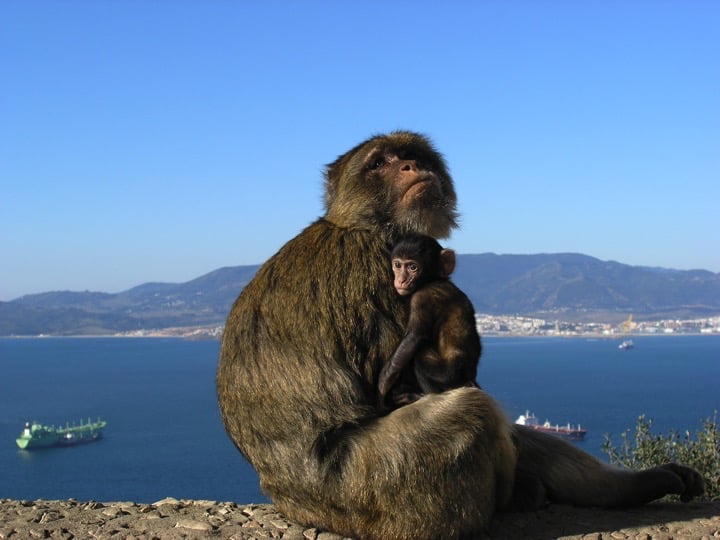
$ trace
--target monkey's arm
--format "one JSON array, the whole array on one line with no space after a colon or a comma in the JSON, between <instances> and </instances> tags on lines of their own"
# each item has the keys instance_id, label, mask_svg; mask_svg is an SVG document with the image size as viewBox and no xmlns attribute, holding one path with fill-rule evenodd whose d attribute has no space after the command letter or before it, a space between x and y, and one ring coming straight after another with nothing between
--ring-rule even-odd
<instances>
[{"instance_id":1,"label":"monkey's arm","mask_svg":"<svg viewBox=\"0 0 720 540\"><path fill-rule=\"evenodd\" d=\"M398 346L391 358L384 366L380 374L379 381L379 390L382 397L386 396L398 378L405 367L410 363L417 352L423 339L417 332L409 332L403 339Z\"/></svg>"},{"instance_id":2,"label":"monkey's arm","mask_svg":"<svg viewBox=\"0 0 720 540\"><path fill-rule=\"evenodd\" d=\"M410 312L405 334L389 361L384 365L379 378L378 386L381 398L385 398L403 371L418 353L423 344L433 339L433 327L435 316L435 303L432 293L432 287L426 287L418 290L412 295L410 306Z\"/></svg>"}]
</instances>

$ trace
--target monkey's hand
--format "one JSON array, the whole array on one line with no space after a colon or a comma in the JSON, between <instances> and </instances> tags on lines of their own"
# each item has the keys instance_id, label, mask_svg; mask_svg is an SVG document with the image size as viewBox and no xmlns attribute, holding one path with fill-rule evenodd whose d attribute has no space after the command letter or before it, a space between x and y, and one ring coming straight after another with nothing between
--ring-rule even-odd
<instances>
[{"instance_id":1,"label":"monkey's hand","mask_svg":"<svg viewBox=\"0 0 720 540\"><path fill-rule=\"evenodd\" d=\"M384 400L388 394L393 385L396 381L399 375L399 370L393 369L392 362L388 362L381 371L378 383L378 387L381 398Z\"/></svg>"},{"instance_id":2,"label":"monkey's hand","mask_svg":"<svg viewBox=\"0 0 720 540\"><path fill-rule=\"evenodd\" d=\"M405 367L409 365L412 359L419 349L423 339L419 332L409 332L401 341L391 358L383 367L380 374L378 383L380 395L384 399L401 374Z\"/></svg>"}]
</instances>

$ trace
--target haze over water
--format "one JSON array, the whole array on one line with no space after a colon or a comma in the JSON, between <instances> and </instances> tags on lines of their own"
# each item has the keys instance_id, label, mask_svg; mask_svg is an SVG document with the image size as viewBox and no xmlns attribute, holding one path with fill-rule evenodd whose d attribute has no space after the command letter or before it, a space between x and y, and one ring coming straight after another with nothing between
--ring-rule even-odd
<instances>
[{"instance_id":1,"label":"haze over water","mask_svg":"<svg viewBox=\"0 0 720 540\"><path fill-rule=\"evenodd\" d=\"M0 339L0 397L0 498L31 499L75 498L81 500L152 502L167 497L237 501L241 503L264 502L255 474L226 436L219 416L214 384L219 342L172 339L47 338L41 339ZM512 421L527 409L554 423L581 423L589 432L581 447L605 460L600 448L604 433L618 434L634 427L637 415L644 414L654 420L655 431L699 429L701 420L720 408L717 384L720 379L720 340L717 336L637 337L635 350L619 351L615 340L560 339L486 338L478 379L481 386L496 398ZM108 421L104 440L88 445L28 452L17 449L14 440L28 419L57 425L99 416Z\"/></svg>"}]
</instances>

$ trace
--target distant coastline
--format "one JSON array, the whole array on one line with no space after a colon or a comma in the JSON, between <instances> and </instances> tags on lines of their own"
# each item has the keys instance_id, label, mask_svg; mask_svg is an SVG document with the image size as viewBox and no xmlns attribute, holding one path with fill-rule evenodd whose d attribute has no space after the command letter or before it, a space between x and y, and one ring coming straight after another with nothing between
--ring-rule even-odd
<instances>
[{"instance_id":1,"label":"distant coastline","mask_svg":"<svg viewBox=\"0 0 720 540\"><path fill-rule=\"evenodd\" d=\"M478 330L483 337L542 338L574 338L620 340L635 337L704 336L720 336L720 316L696 319L681 320L675 319L652 321L636 321L631 323L632 328L628 330L623 328L623 323L589 322L574 322L523 316L476 314ZM34 339L53 338L170 338L192 340L221 340L224 325L209 325L136 330L125 332L90 334L49 334L0 336L6 338Z\"/></svg>"},{"instance_id":2,"label":"distant coastline","mask_svg":"<svg viewBox=\"0 0 720 540\"><path fill-rule=\"evenodd\" d=\"M648 332L715 332L720 324L712 319L720 316L720 274L702 270L686 271L631 266L578 254L499 255L488 253L458 255L458 267L453 277L454 283L467 294L478 313L479 328L483 334L535 335L618 334L618 327L630 316L647 321L664 320L661 327L647 327ZM217 338L233 303L258 270L258 265L221 268L184 283L146 283L119 293L57 291L28 295L0 304L0 335L126 335L139 337L180 335L192 339Z\"/></svg>"}]
</instances>

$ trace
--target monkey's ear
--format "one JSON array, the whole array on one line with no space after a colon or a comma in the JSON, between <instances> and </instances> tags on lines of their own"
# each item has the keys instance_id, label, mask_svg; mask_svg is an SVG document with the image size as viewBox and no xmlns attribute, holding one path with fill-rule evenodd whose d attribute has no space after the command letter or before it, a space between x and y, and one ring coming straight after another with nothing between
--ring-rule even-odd
<instances>
[{"instance_id":1,"label":"monkey's ear","mask_svg":"<svg viewBox=\"0 0 720 540\"><path fill-rule=\"evenodd\" d=\"M453 272L455 268L456 264L456 255L454 250L450 249L443 249L440 253L440 273L442 277L449 277Z\"/></svg>"}]
</instances>

